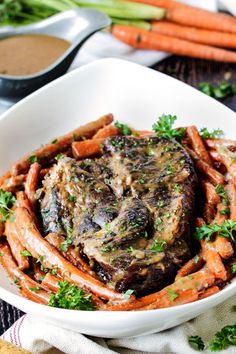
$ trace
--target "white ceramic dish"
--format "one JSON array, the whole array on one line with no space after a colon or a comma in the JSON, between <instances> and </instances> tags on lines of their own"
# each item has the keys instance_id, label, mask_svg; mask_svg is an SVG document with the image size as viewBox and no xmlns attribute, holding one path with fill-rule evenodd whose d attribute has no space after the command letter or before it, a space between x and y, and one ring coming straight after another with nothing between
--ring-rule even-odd
<instances>
[{"instance_id":1,"label":"white ceramic dish","mask_svg":"<svg viewBox=\"0 0 236 354\"><path fill-rule=\"evenodd\" d=\"M24 154L59 135L63 134L82 124L108 112L113 112L116 119L129 123L137 128L150 129L157 117L163 113L175 114L179 117L177 125L195 124L200 127L206 126L210 129L221 127L229 138L235 138L236 126L236 114L221 104L196 90L168 76L132 63L115 59L104 59L83 67L59 79L39 90L17 104L0 117L0 173L4 172L13 162ZM236 294L236 282L234 281L219 293L208 298L194 303L171 308L157 310L134 312L81 312L58 309L39 305L17 295L17 290L15 286L11 285L4 271L0 268L0 297L4 300L24 311L35 315L62 327L87 334L104 337L121 337L136 336L160 331L175 326L196 316Z\"/></svg>"}]
</instances>

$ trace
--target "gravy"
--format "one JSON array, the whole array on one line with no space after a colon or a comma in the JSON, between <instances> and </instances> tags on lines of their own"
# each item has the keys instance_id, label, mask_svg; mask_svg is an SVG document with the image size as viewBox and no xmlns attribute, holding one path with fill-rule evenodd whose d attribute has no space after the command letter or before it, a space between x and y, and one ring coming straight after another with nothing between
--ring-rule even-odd
<instances>
[{"instance_id":1,"label":"gravy","mask_svg":"<svg viewBox=\"0 0 236 354\"><path fill-rule=\"evenodd\" d=\"M0 40L0 74L20 76L23 75L30 75L38 72L48 67L54 62L69 48L70 44L68 41L53 36L43 35L36 35L31 34L27 35L19 35Z\"/></svg>"}]
</instances>

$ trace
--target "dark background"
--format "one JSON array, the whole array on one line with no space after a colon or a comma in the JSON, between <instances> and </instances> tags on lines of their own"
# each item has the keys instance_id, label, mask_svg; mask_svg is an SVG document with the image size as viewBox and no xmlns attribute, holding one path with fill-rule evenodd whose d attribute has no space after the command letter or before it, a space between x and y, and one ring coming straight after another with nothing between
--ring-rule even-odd
<instances>
[{"instance_id":1,"label":"dark background","mask_svg":"<svg viewBox=\"0 0 236 354\"><path fill-rule=\"evenodd\" d=\"M218 84L225 79L225 75L227 76L231 75L229 82L236 84L236 64L229 64L212 62L194 59L186 58L182 58L174 56L153 66L153 69L160 71L176 78L187 83L192 86L197 87L200 82L207 82L211 83ZM0 300L0 335L14 323L22 314L19 310ZM235 111L236 111L236 94L234 97L230 97L224 100L223 103Z\"/></svg>"}]
</instances>

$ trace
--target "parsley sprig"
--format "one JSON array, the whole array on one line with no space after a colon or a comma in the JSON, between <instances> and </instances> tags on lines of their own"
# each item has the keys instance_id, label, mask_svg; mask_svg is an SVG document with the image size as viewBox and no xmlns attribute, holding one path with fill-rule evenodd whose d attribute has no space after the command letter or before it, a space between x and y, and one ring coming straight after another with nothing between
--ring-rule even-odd
<instances>
[{"instance_id":1,"label":"parsley sprig","mask_svg":"<svg viewBox=\"0 0 236 354\"><path fill-rule=\"evenodd\" d=\"M230 346L236 346L236 324L232 325L229 325L224 327L219 331L215 334L215 336L211 342L209 344L209 349L212 351L217 351L221 350L226 349Z\"/></svg>"},{"instance_id":2,"label":"parsley sprig","mask_svg":"<svg viewBox=\"0 0 236 354\"><path fill-rule=\"evenodd\" d=\"M233 220L228 219L223 222L222 225L218 225L217 223L213 223L209 225L202 225L202 226L198 228L197 227L194 235L198 240L205 239L206 241L210 241L212 236L216 233L220 234L218 235L230 239L234 242L236 242L233 232L236 231L236 222L231 221Z\"/></svg>"},{"instance_id":3,"label":"parsley sprig","mask_svg":"<svg viewBox=\"0 0 236 354\"><path fill-rule=\"evenodd\" d=\"M228 198L223 185L219 184L217 186L216 184L215 190L216 192L220 197L223 204L226 205L228 204Z\"/></svg>"},{"instance_id":4,"label":"parsley sprig","mask_svg":"<svg viewBox=\"0 0 236 354\"><path fill-rule=\"evenodd\" d=\"M120 123L119 121L116 121L114 125L115 125L115 126L119 131L122 135L133 135L133 132L132 131L127 124Z\"/></svg>"},{"instance_id":5,"label":"parsley sprig","mask_svg":"<svg viewBox=\"0 0 236 354\"><path fill-rule=\"evenodd\" d=\"M188 342L191 347L196 350L202 351L206 348L205 347L204 343L201 337L197 336L189 336L188 338Z\"/></svg>"},{"instance_id":6,"label":"parsley sprig","mask_svg":"<svg viewBox=\"0 0 236 354\"><path fill-rule=\"evenodd\" d=\"M220 129L219 128L214 130L211 132L205 127L204 127L200 129L200 134L203 139L214 139L219 138L223 135L223 131Z\"/></svg>"},{"instance_id":7,"label":"parsley sprig","mask_svg":"<svg viewBox=\"0 0 236 354\"><path fill-rule=\"evenodd\" d=\"M67 309L79 310L83 310L90 311L95 310L95 307L92 301L92 297L91 295L86 293L81 289L74 284L70 285L68 281L59 281L58 284L60 288L56 294L51 295L49 302L49 306Z\"/></svg>"},{"instance_id":8,"label":"parsley sprig","mask_svg":"<svg viewBox=\"0 0 236 354\"><path fill-rule=\"evenodd\" d=\"M4 190L0 189L0 216L2 221L4 222L8 219L7 218L13 215L13 210L12 212L11 208L15 203L16 199L12 193L10 192L2 191Z\"/></svg>"},{"instance_id":9,"label":"parsley sprig","mask_svg":"<svg viewBox=\"0 0 236 354\"><path fill-rule=\"evenodd\" d=\"M222 81L219 85L215 85L205 82L200 83L199 86L200 91L201 91L209 96L210 96L217 99L224 99L228 97L233 96L236 92L236 86L228 82Z\"/></svg>"},{"instance_id":10,"label":"parsley sprig","mask_svg":"<svg viewBox=\"0 0 236 354\"><path fill-rule=\"evenodd\" d=\"M179 139L181 140L185 135L186 130L185 128L181 128L177 129L173 128L173 125L177 118L176 116L168 115L163 114L158 120L157 122L153 124L152 128L154 132L155 132L157 136L166 138L170 139L174 138Z\"/></svg>"}]
</instances>

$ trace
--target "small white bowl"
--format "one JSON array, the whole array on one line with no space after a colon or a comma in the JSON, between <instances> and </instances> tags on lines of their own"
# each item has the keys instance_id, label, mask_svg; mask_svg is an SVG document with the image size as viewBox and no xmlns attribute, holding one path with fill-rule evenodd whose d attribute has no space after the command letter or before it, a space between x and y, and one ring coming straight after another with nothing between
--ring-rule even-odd
<instances>
[{"instance_id":1,"label":"small white bowl","mask_svg":"<svg viewBox=\"0 0 236 354\"><path fill-rule=\"evenodd\" d=\"M44 87L21 101L0 117L0 173L6 171L10 165L24 154L31 151L46 142L104 114L110 112L114 113L116 119L129 124L139 129L151 129L152 124L162 113L178 115L177 125L181 126L194 124L200 127L206 127L210 129L219 128L223 129L229 138L236 138L236 114L228 108L191 87L181 82L156 71L128 62L115 59L102 59L70 73ZM165 309L131 312L86 312L58 309L37 304L17 295L17 288L11 284L4 270L0 267L0 297L25 312L33 314L59 326L90 335L111 338L137 336L157 332L174 326L193 318L236 294L236 281L234 281L217 294L205 299L189 304Z\"/></svg>"}]
</instances>

